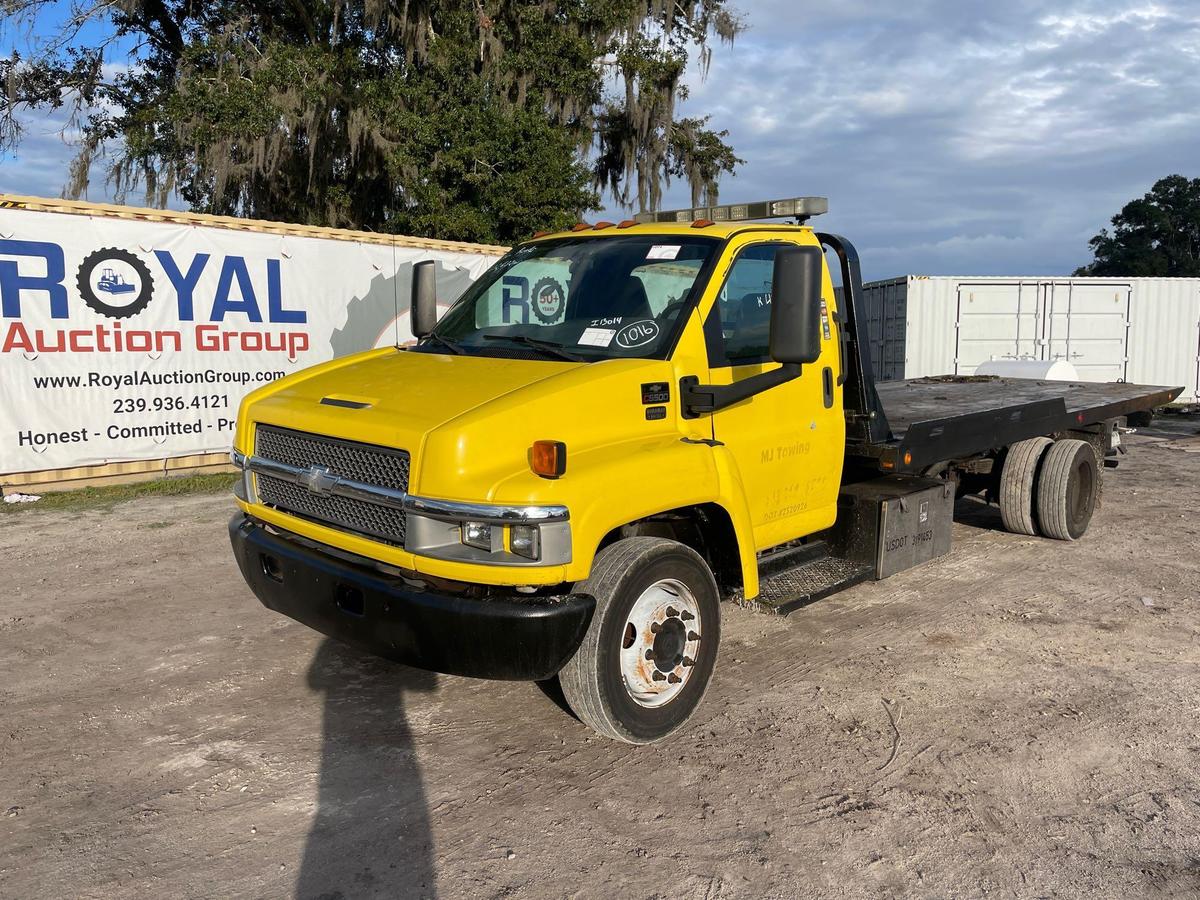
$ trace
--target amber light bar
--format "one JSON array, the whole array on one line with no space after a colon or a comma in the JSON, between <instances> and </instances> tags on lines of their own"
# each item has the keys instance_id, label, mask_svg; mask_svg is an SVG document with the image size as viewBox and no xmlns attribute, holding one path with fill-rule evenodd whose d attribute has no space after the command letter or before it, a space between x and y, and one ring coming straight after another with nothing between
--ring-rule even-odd
<instances>
[{"instance_id":1,"label":"amber light bar","mask_svg":"<svg viewBox=\"0 0 1200 900\"><path fill-rule=\"evenodd\" d=\"M828 212L828 199L824 197L803 197L791 199L705 207L699 207L667 211L643 212L635 215L635 220L640 224L681 223L690 223L697 220L711 220L716 223L758 220L763 219L796 217L802 220Z\"/></svg>"}]
</instances>

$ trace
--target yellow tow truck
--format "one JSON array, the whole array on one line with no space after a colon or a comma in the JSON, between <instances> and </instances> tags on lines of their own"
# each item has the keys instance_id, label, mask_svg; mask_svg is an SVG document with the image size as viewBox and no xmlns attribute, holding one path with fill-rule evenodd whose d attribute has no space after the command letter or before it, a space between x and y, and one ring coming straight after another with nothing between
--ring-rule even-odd
<instances>
[{"instance_id":1,"label":"yellow tow truck","mask_svg":"<svg viewBox=\"0 0 1200 900\"><path fill-rule=\"evenodd\" d=\"M828 208L821 197L657 213L537 236L504 256L437 320L434 263L419 263L413 277L412 324L418 342L334 360L258 389L241 406L232 458L242 472L230 534L241 572L263 604L327 634L396 661L449 674L498 679L559 679L567 702L583 722L613 739L646 744L676 731L697 709L717 663L723 600L782 613L867 579L883 578L949 552L955 498L969 492L996 503L1009 530L1067 540L1081 538L1096 506L1102 469L1115 463L1124 418L1169 402L1181 389L1120 384L1072 384L997 378L941 378L875 384L860 303L858 255L847 239L814 231L806 221Z\"/></svg>"}]
</instances>

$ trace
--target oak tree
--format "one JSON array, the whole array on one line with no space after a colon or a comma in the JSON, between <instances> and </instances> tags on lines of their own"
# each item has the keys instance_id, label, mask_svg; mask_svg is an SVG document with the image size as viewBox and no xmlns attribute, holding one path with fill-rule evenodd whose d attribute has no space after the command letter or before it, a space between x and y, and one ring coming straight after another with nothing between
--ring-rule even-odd
<instances>
[{"instance_id":1,"label":"oak tree","mask_svg":"<svg viewBox=\"0 0 1200 900\"><path fill-rule=\"evenodd\" d=\"M137 190L150 205L165 205L175 193L198 211L477 241L510 242L540 228L570 224L606 191L621 204L653 209L672 178L684 179L697 199L715 199L719 180L741 161L706 118L678 118L689 63L706 69L715 45L733 40L744 26L726 0L68 0L0 0L7 27L21 31L23 50L0 62L8 102L0 112L0 150L18 144L22 109L69 106L79 119L79 147L64 192L73 198L85 194L94 162L101 160L119 202ZM135 45L129 65L112 48Z\"/></svg>"},{"instance_id":2,"label":"oak tree","mask_svg":"<svg viewBox=\"0 0 1200 900\"><path fill-rule=\"evenodd\" d=\"M1200 178L1190 180L1180 175L1172 175L1159 180L1142 198L1129 201L1111 221L1112 231L1103 229L1089 241L1094 257L1093 262L1076 270L1075 275L1133 277L1137 276L1188 277L1200 276Z\"/></svg>"}]
</instances>

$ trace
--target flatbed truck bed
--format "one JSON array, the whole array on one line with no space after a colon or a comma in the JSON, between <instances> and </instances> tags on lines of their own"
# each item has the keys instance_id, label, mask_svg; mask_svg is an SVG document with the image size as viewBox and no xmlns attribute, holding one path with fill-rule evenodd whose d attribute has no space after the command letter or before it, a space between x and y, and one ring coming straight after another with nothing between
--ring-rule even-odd
<instances>
[{"instance_id":1,"label":"flatbed truck bed","mask_svg":"<svg viewBox=\"0 0 1200 900\"><path fill-rule=\"evenodd\" d=\"M847 440L847 478L840 495L839 521L832 529L805 542L762 555L759 564L762 577L759 594L746 605L781 616L860 582L884 577L949 552L954 500L959 492L987 492L998 501L1003 488L1001 478L1008 448L1055 437L1089 443L1099 461L1116 466L1117 429L1128 415L1171 403L1183 388L1115 383L1063 382L989 376L942 376L867 384L863 394L870 430L887 438ZM961 481L953 485L942 480L953 469ZM1029 507L1032 497L1016 498ZM917 505L915 520L908 507Z\"/></svg>"},{"instance_id":2,"label":"flatbed truck bed","mask_svg":"<svg viewBox=\"0 0 1200 900\"><path fill-rule=\"evenodd\" d=\"M872 461L884 471L915 473L942 462L1004 447L1035 436L1077 431L1172 402L1182 388L1115 383L1079 383L985 376L944 376L876 383L879 409L890 431L890 438L880 442L850 441L847 447L848 456Z\"/></svg>"}]
</instances>

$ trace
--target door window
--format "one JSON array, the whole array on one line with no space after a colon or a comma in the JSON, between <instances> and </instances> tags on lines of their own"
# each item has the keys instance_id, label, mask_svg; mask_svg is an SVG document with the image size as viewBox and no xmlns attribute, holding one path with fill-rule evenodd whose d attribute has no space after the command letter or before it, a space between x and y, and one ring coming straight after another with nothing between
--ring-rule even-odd
<instances>
[{"instance_id":1,"label":"door window","mask_svg":"<svg viewBox=\"0 0 1200 900\"><path fill-rule=\"evenodd\" d=\"M774 262L776 253L788 244L772 243L749 246L740 253L731 268L705 325L710 366L715 368L769 362L769 334Z\"/></svg>"}]
</instances>

